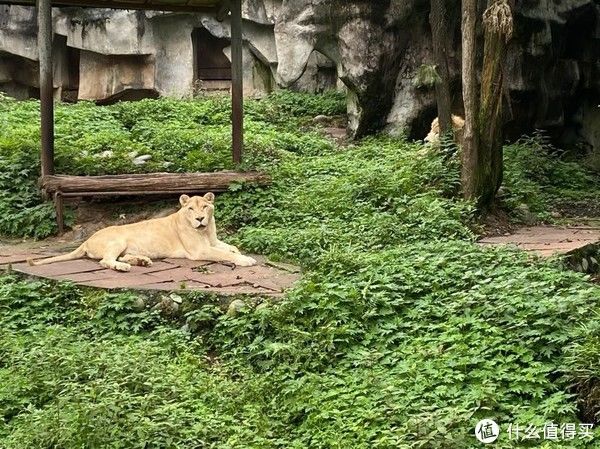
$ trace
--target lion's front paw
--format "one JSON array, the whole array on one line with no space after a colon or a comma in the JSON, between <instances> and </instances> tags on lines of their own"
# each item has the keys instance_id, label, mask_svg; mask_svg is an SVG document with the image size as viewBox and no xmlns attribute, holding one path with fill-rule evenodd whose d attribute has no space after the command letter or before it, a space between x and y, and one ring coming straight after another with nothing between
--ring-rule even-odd
<instances>
[{"instance_id":1,"label":"lion's front paw","mask_svg":"<svg viewBox=\"0 0 600 449\"><path fill-rule=\"evenodd\" d=\"M236 254L241 254L240 250L235 246L222 242L218 241L216 245L219 248L230 252Z\"/></svg>"},{"instance_id":2,"label":"lion's front paw","mask_svg":"<svg viewBox=\"0 0 600 449\"><path fill-rule=\"evenodd\" d=\"M150 258L142 256L140 256L139 259L139 265L143 267L151 267L153 266L153 262Z\"/></svg>"},{"instance_id":3,"label":"lion's front paw","mask_svg":"<svg viewBox=\"0 0 600 449\"><path fill-rule=\"evenodd\" d=\"M117 271L124 272L129 272L131 269L131 265L127 263L117 262L116 262L109 268L111 268Z\"/></svg>"},{"instance_id":4,"label":"lion's front paw","mask_svg":"<svg viewBox=\"0 0 600 449\"><path fill-rule=\"evenodd\" d=\"M246 256L241 256L236 260L235 264L242 267L246 267L253 266L257 264L256 260L250 257Z\"/></svg>"}]
</instances>

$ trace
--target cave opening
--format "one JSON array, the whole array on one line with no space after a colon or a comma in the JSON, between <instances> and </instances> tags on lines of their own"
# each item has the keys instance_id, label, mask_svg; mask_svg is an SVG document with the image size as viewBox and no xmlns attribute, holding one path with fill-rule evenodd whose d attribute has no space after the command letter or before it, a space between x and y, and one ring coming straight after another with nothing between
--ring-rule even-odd
<instances>
[{"instance_id":1,"label":"cave opening","mask_svg":"<svg viewBox=\"0 0 600 449\"><path fill-rule=\"evenodd\" d=\"M62 35L55 35L53 43L53 52L55 68L54 69L54 78L57 80L60 87L60 97L61 101L70 102L76 102L78 99L80 79L80 66L81 50L67 45L67 37Z\"/></svg>"},{"instance_id":2,"label":"cave opening","mask_svg":"<svg viewBox=\"0 0 600 449\"><path fill-rule=\"evenodd\" d=\"M195 28L192 32L193 58L194 82L194 89L198 89L210 91L229 90L231 87L232 74L231 67L231 61L225 53L225 51L231 44L229 39L216 37L205 28Z\"/></svg>"},{"instance_id":3,"label":"cave opening","mask_svg":"<svg viewBox=\"0 0 600 449\"><path fill-rule=\"evenodd\" d=\"M557 135L557 143L575 155L582 156L590 152L598 152L598 116L595 112L600 98L595 87L598 70L596 64L599 54L598 45L600 38L597 33L599 17L597 8L590 4L581 8L568 18L560 40L561 48L561 62L563 66L568 62L577 67L578 81L569 91L563 88L569 95L565 95L564 106L564 127Z\"/></svg>"}]
</instances>

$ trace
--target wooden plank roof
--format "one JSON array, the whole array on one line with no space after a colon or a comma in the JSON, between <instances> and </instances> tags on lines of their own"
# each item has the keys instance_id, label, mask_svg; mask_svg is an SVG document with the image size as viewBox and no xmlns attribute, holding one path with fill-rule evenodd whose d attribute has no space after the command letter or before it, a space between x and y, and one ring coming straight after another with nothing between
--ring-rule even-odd
<instances>
[{"instance_id":1,"label":"wooden plank roof","mask_svg":"<svg viewBox=\"0 0 600 449\"><path fill-rule=\"evenodd\" d=\"M213 12L219 9L222 5L227 6L228 0L51 0L52 7L88 7L103 8L126 9L154 10L165 11L180 11L199 12L208 11ZM0 4L31 6L35 6L35 0L0 0Z\"/></svg>"}]
</instances>

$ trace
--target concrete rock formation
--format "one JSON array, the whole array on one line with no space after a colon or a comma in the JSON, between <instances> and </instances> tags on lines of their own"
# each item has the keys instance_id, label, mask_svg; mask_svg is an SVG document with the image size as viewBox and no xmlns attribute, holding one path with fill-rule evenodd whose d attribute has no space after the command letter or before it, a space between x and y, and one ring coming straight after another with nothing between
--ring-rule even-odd
<instances>
[{"instance_id":1,"label":"concrete rock formation","mask_svg":"<svg viewBox=\"0 0 600 449\"><path fill-rule=\"evenodd\" d=\"M383 129L391 133L407 132L411 137L424 137L436 112L433 89L415 86L415 75L421 66L433 62L428 17L430 0L246 0L243 5L245 94L259 96L279 86L315 92L338 87L348 89L349 128L356 137ZM223 74L227 67L229 24L203 14L121 11L91 9L62 8L54 10L57 96L108 101L156 95L189 95L196 89L226 89L229 83ZM584 142L597 151L600 146L600 8L596 0L536 0L517 3L515 33L506 63L507 87L505 94L510 103L506 118L512 138L536 128L547 128L556 140L563 143ZM37 84L35 17L31 8L0 6L0 89L19 97L35 96ZM455 34L450 41L450 67L456 112L460 115L460 12L458 3L447 15ZM481 11L487 2L480 0Z\"/></svg>"},{"instance_id":2,"label":"concrete rock formation","mask_svg":"<svg viewBox=\"0 0 600 449\"><path fill-rule=\"evenodd\" d=\"M228 20L219 22L209 14L174 13L101 9L53 8L53 20L55 33L53 46L55 97L70 100L84 99L108 102L120 99L133 99L163 95L174 96L188 96L198 90L228 90L230 85L230 30ZM33 7L0 5L0 90L19 99L38 96L36 15ZM261 96L273 89L277 60L274 27L279 4L268 0L254 0L244 3L244 64L245 94L249 96ZM299 78L297 85L301 90L318 91L335 88L337 81L334 63L323 58L313 57L307 67L307 76Z\"/></svg>"}]
</instances>

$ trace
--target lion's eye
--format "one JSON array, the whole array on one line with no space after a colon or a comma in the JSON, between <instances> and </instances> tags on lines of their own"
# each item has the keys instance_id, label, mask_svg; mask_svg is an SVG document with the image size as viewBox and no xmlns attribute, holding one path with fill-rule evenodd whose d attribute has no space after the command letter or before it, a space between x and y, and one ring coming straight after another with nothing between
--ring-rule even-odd
<instances>
[{"instance_id":1,"label":"lion's eye","mask_svg":"<svg viewBox=\"0 0 600 449\"><path fill-rule=\"evenodd\" d=\"M189 210L193 210L193 208L191 207L188 208Z\"/></svg>"}]
</instances>

